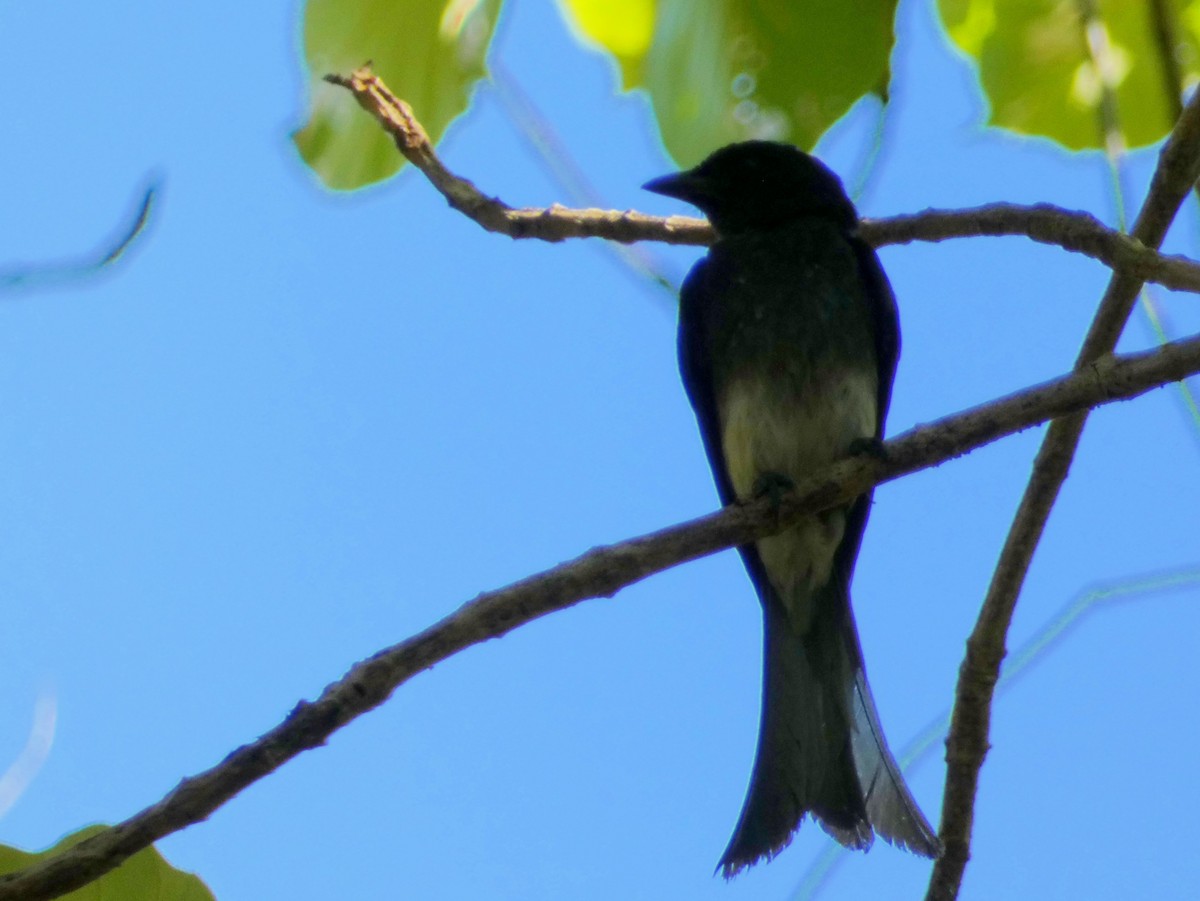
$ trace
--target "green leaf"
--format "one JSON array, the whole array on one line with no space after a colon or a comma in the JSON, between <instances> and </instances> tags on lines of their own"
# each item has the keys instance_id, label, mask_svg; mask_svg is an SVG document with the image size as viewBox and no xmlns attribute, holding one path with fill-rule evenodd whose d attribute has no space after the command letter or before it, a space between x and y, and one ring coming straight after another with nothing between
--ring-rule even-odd
<instances>
[{"instance_id":1,"label":"green leaf","mask_svg":"<svg viewBox=\"0 0 1200 901\"><path fill-rule=\"evenodd\" d=\"M304 52L310 79L310 108L308 122L292 136L302 156L329 188L351 190L385 179L397 172L404 161L390 139L370 116L364 114L346 90L321 81L328 73L348 74L368 61L389 87L410 103L435 144L440 140L450 123L467 108L473 83L486 75L485 59L501 0L307 0L304 24Z\"/></svg>"},{"instance_id":2,"label":"green leaf","mask_svg":"<svg viewBox=\"0 0 1200 901\"><path fill-rule=\"evenodd\" d=\"M889 59L894 40L895 0L663 0L625 0L603 3L593 0L561 0L578 35L610 51L621 65L626 88L641 87L647 89L668 151L680 165L689 166L723 144L753 138L785 139L807 149L860 98L872 92L884 98L890 76ZM654 22L653 41L646 46L645 33L648 20Z\"/></svg>"},{"instance_id":3,"label":"green leaf","mask_svg":"<svg viewBox=\"0 0 1200 901\"><path fill-rule=\"evenodd\" d=\"M989 124L1027 135L1045 136L1070 149L1100 148L1104 144L1099 110L1103 78L1115 89L1118 124L1127 146L1138 147L1159 141L1174 125L1151 15L1151 3L1126 0L1099 0L1098 9L1112 53L1103 76L1091 62L1076 0L938 0L942 19L951 40L978 65L981 83L991 106ZM1168 0L1168 13L1173 16L1179 45L1174 52L1183 72L1194 82L1197 72L1200 3L1190 0Z\"/></svg>"},{"instance_id":4,"label":"green leaf","mask_svg":"<svg viewBox=\"0 0 1200 901\"><path fill-rule=\"evenodd\" d=\"M628 90L636 86L642 78L644 61L653 39L656 13L656 0L560 0L561 7L579 42L605 49L617 60L623 75L623 87Z\"/></svg>"},{"instance_id":5,"label":"green leaf","mask_svg":"<svg viewBox=\"0 0 1200 901\"><path fill-rule=\"evenodd\" d=\"M214 896L197 876L176 869L170 866L155 848L151 847L136 854L116 869L84 887L61 897L65 901L187 901L215 901ZM91 826L66 837L51 849L37 853L26 852L0 845L0 874L13 872L55 855L87 838L104 830L103 826Z\"/></svg>"}]
</instances>

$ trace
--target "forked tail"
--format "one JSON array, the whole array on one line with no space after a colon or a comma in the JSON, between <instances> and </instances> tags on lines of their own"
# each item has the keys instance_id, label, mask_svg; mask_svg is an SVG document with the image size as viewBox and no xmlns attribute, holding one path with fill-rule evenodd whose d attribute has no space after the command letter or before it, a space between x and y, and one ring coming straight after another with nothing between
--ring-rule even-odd
<instances>
[{"instance_id":1,"label":"forked tail","mask_svg":"<svg viewBox=\"0 0 1200 901\"><path fill-rule=\"evenodd\" d=\"M846 847L865 850L871 845L875 830L891 843L931 858L940 854L940 843L916 804L885 741L863 668L861 652L847 597L843 595L817 599L813 621L806 635L796 634L781 604L773 596L764 603L764 678L759 741L748 794L732 838L718 865L726 879L759 860L772 857L787 845L804 814L811 814L829 834Z\"/></svg>"}]
</instances>

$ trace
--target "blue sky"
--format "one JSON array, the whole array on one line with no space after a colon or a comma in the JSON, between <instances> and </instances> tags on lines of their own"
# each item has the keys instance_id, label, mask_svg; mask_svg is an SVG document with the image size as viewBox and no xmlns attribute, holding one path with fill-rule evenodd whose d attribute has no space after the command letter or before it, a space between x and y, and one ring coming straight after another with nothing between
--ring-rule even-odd
<instances>
[{"instance_id":1,"label":"blue sky","mask_svg":"<svg viewBox=\"0 0 1200 901\"><path fill-rule=\"evenodd\" d=\"M73 257L108 236L151 171L166 183L149 232L122 264L96 280L0 297L0 770L25 746L38 697L55 699L58 729L44 767L0 822L0 842L37 849L88 823L119 821L270 727L361 658L430 624L469 598L584 551L713 510L716 496L675 366L672 300L593 241L549 246L484 234L412 173L355 196L329 196L302 167L286 137L303 117L298 4L160 4L133 1L111 6L0 5L5 141L0 191L0 266ZM829 840L809 824L780 858L727 884L711 875L741 805L758 726L759 608L734 553L683 566L460 655L403 686L391 701L160 847L176 865L199 873L222 901L268 898L790 898ZM1087 617L997 703L964 898L1190 898L1199 875L1194 703L1200 589L1128 597ZM897 749L948 707L962 650L1042 432L1036 429L878 490L854 586L856 611L883 723ZM884 249L881 255L898 295L905 341L888 427L896 432L1069 370L1108 273L1089 260L1011 237ZM1198 433L1172 388L1095 413L1031 571L1012 630L1015 647L1088 589L1200 565L1196 536ZM1104 160L982 129L985 105L969 67L946 46L924 1L904 3L884 150L860 206L867 216L1004 201L1057 203L1115 221ZM530 96L610 206L663 213L687 211L637 186L668 170L643 97L616 96L609 63L575 45L550 4L510 0L493 52ZM517 206L569 201L486 84L442 147L448 165ZM842 861L822 897L914 897L923 891L929 864L882 845ZM821 156L852 181L875 119L859 108L822 143ZM937 822L944 769L937 748L909 777L922 808ZM1194 297L1157 294L1175 335L1200 330ZM647 247L664 270L681 277L699 251ZM1196 209L1188 207L1167 247L1197 253ZM1141 197L1155 156L1134 155L1126 180ZM1129 350L1154 341L1139 313L1121 344Z\"/></svg>"}]
</instances>

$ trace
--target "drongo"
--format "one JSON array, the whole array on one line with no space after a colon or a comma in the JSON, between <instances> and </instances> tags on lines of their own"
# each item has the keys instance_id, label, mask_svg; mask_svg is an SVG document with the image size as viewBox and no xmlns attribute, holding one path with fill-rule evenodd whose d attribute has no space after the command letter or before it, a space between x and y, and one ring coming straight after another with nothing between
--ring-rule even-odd
<instances>
[{"instance_id":1,"label":"drongo","mask_svg":"<svg viewBox=\"0 0 1200 901\"><path fill-rule=\"evenodd\" d=\"M694 169L652 180L645 189L688 202L706 213L719 238L685 279L681 292L678 343L681 372L723 504L782 491L807 474L851 453L878 451L899 352L899 325L893 292L874 252L857 234L858 215L836 175L817 160L787 144L751 140L721 148ZM749 789L738 823L718 866L726 877L785 848L803 816L810 813L840 844L865 851L877 832L890 842L930 858L940 853L939 841L915 802L886 743L868 683L849 596L850 582L872 499L869 492L849 504L806 517L781 533L738 548L764 612L764 672L760 734Z\"/></svg>"}]
</instances>

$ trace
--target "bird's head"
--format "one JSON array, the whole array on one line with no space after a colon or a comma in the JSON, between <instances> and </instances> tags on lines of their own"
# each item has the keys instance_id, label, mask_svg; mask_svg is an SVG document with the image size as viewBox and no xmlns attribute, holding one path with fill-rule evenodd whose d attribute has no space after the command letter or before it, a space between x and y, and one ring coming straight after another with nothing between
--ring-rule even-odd
<instances>
[{"instance_id":1,"label":"bird's head","mask_svg":"<svg viewBox=\"0 0 1200 901\"><path fill-rule=\"evenodd\" d=\"M789 144L765 141L747 141L726 146L714 152L695 168L654 179L643 186L646 190L686 201L704 212L718 233L725 235L750 230L772 228L808 216L828 218L847 229L855 228L857 214L838 177L820 161Z\"/></svg>"}]
</instances>

